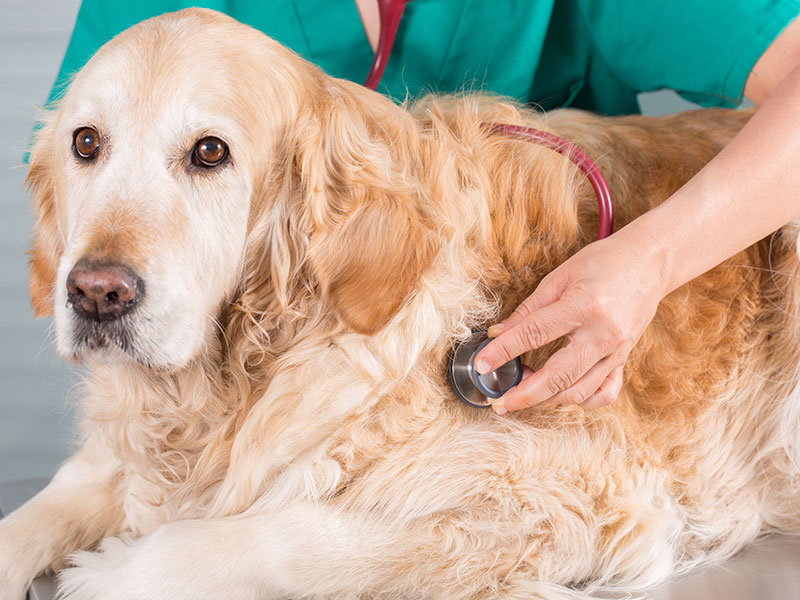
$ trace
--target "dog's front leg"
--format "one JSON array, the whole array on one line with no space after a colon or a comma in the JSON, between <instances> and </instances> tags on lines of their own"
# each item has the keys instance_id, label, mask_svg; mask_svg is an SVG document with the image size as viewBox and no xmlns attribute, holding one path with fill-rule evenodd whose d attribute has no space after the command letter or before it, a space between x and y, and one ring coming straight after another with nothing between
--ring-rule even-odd
<instances>
[{"instance_id":1,"label":"dog's front leg","mask_svg":"<svg viewBox=\"0 0 800 600\"><path fill-rule=\"evenodd\" d=\"M281 598L350 598L371 590L384 588L388 580L397 591L405 585L398 564L407 563L413 552L406 553L409 544L420 541L363 517L358 518L324 505L308 503L256 513L253 509L247 514L216 519L175 521L164 525L151 534L135 540L116 538L104 540L98 552L80 552L72 557L75 566L60 572L60 590L62 600L215 600L226 598L261 600Z\"/></svg>"},{"instance_id":2,"label":"dog's front leg","mask_svg":"<svg viewBox=\"0 0 800 600\"><path fill-rule=\"evenodd\" d=\"M110 453L104 447L100 451L89 442L82 450L65 463L45 489L0 522L0 600L21 600L32 579L46 569L61 562L70 553L80 548L85 548L119 529L122 513L119 502L114 493L115 468L107 458Z\"/></svg>"}]
</instances>

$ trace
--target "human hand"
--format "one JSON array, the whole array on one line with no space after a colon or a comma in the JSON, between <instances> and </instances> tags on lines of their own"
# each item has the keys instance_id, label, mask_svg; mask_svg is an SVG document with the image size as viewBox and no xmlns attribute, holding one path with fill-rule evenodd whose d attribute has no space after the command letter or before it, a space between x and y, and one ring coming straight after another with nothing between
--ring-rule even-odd
<instances>
[{"instance_id":1,"label":"human hand","mask_svg":"<svg viewBox=\"0 0 800 600\"><path fill-rule=\"evenodd\" d=\"M513 358L565 336L570 341L549 358L541 369L535 373L526 368L521 382L492 403L494 410L500 414L547 402L581 405L584 409L610 405L619 394L622 384L622 370L628 355L655 314L658 303L669 290L660 245L653 239L621 232L611 237L586 246L546 276L532 294L503 322L489 329L489 335L494 338L476 357L476 368L481 373L490 372Z\"/></svg>"}]
</instances>

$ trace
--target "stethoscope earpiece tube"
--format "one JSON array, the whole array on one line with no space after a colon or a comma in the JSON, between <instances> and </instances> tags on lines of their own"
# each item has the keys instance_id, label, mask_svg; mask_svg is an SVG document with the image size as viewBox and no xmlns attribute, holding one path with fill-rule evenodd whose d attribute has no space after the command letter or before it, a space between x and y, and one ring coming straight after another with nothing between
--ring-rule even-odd
<instances>
[{"instance_id":1,"label":"stethoscope earpiece tube","mask_svg":"<svg viewBox=\"0 0 800 600\"><path fill-rule=\"evenodd\" d=\"M378 0L380 27L379 40L373 61L367 78L364 84L368 89L375 90L382 76L394 43L395 36L406 4L408 0Z\"/></svg>"},{"instance_id":2,"label":"stethoscope earpiece tube","mask_svg":"<svg viewBox=\"0 0 800 600\"><path fill-rule=\"evenodd\" d=\"M489 374L479 375L474 367L475 356L489 341L486 331L475 331L469 339L456 344L449 358L448 371L451 386L458 397L467 404L478 407L491 407L491 400L499 397L521 380L522 366L518 357ZM598 240L608 237L613 232L613 205L610 190L599 169L588 156L573 144L553 134L533 128L519 125L496 123L487 123L490 132L503 134L543 145L563 155L578 166L590 182L597 198L599 214ZM376 53L364 86L372 90L376 89L381 78L393 46L396 34L407 0L377 0L381 27Z\"/></svg>"},{"instance_id":3,"label":"stethoscope earpiece tube","mask_svg":"<svg viewBox=\"0 0 800 600\"><path fill-rule=\"evenodd\" d=\"M491 123L486 125L493 133L499 133L541 144L565 156L579 167L586 176L593 188L598 201L599 215L598 240L608 237L613 232L613 204L609 188L599 169L589 157L575 145L551 133L525 126L499 123ZM397 30L406 5L409 0L378 0L380 27L379 40L376 53L364 86L372 90L376 89L381 78L393 46Z\"/></svg>"}]
</instances>

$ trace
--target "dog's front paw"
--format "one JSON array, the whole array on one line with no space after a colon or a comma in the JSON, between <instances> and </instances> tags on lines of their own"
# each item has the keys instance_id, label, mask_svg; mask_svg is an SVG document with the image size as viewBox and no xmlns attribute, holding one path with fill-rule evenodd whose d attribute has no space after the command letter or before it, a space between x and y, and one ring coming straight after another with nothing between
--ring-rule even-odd
<instances>
[{"instance_id":1,"label":"dog's front paw","mask_svg":"<svg viewBox=\"0 0 800 600\"><path fill-rule=\"evenodd\" d=\"M15 542L15 537L6 527L0 526L0 600L24 600L27 587L35 574L29 566L25 553L20 552Z\"/></svg>"},{"instance_id":2,"label":"dog's front paw","mask_svg":"<svg viewBox=\"0 0 800 600\"><path fill-rule=\"evenodd\" d=\"M96 552L79 551L70 557L71 566L60 573L57 599L62 600L180 600L195 597L190 585L176 589L176 583L182 579L179 571L169 572L177 567L155 547L150 536L136 540L118 537L104 539Z\"/></svg>"},{"instance_id":3,"label":"dog's front paw","mask_svg":"<svg viewBox=\"0 0 800 600\"><path fill-rule=\"evenodd\" d=\"M135 554L135 542L126 542L119 538L108 538L101 543L97 552L80 551L70 557L71 567L62 571L59 575L59 581L57 599L62 600L77 600L124 599L137 597L126 593L131 578L126 576L126 571L130 570L131 557ZM149 595L139 595L138 598L149 598Z\"/></svg>"},{"instance_id":4,"label":"dog's front paw","mask_svg":"<svg viewBox=\"0 0 800 600\"><path fill-rule=\"evenodd\" d=\"M182 527L174 523L163 527L152 534L138 539L123 537L108 538L102 542L96 552L78 552L70 557L71 567L62 571L59 576L59 600L209 600L220 598L211 582L214 578L214 574L225 569L209 568L209 564L201 565L202 561L192 560L192 555L197 553L191 541L173 534Z\"/></svg>"}]
</instances>

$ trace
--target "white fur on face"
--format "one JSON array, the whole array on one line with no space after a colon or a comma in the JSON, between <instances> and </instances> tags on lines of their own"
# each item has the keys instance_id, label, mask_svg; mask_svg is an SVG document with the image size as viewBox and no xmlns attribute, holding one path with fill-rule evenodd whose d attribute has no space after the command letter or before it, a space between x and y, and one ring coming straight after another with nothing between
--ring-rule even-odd
<instances>
[{"instance_id":1,"label":"white fur on face","mask_svg":"<svg viewBox=\"0 0 800 600\"><path fill-rule=\"evenodd\" d=\"M236 154L243 151L239 126L215 105L215 86L198 90L198 77L155 76L133 86L123 60L99 60L87 67L75 81L61 108L54 134L65 164L63 186L56 191L59 225L65 250L60 260L54 294L57 347L62 354L73 359L92 357L103 361L132 360L155 368L177 368L196 356L213 329L221 304L233 294L242 259L251 189L245 164L239 165ZM134 310L112 322L95 323L79 317L67 302L66 280L75 263L84 258L120 263L131 268L142 280L144 294ZM221 138L230 147L230 158L219 166L207 169L191 164L190 153L198 140L211 135ZM93 161L80 161L72 151L73 131L86 126L97 128L101 137L100 155Z\"/></svg>"}]
</instances>

